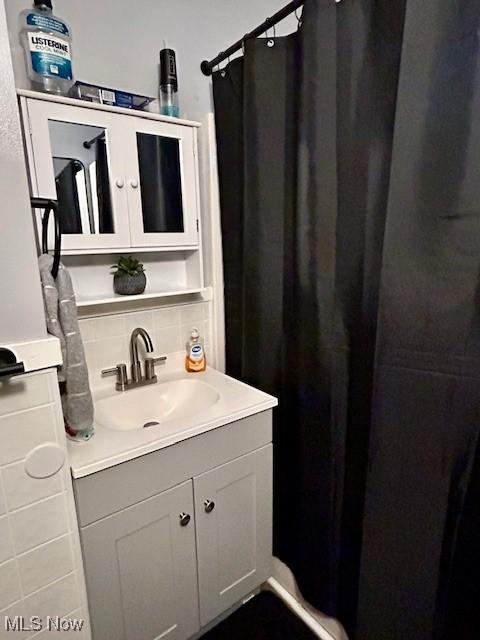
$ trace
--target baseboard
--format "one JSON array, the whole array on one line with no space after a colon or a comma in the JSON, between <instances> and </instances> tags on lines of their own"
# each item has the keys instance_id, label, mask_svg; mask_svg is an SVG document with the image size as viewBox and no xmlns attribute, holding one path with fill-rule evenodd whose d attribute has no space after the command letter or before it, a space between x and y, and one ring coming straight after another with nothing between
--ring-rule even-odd
<instances>
[{"instance_id":1,"label":"baseboard","mask_svg":"<svg viewBox=\"0 0 480 640\"><path fill-rule=\"evenodd\" d=\"M322 640L338 640L315 619L313 615L304 608L297 599L274 578L269 578L269 580L265 583L264 588L272 592L307 626L316 636Z\"/></svg>"}]
</instances>

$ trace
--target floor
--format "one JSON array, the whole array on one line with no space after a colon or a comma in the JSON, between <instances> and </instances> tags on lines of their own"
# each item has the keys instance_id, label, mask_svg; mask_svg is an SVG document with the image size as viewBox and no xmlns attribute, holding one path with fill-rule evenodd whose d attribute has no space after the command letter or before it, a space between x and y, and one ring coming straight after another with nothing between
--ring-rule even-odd
<instances>
[{"instance_id":1,"label":"floor","mask_svg":"<svg viewBox=\"0 0 480 640\"><path fill-rule=\"evenodd\" d=\"M202 640L309 640L318 638L303 624L303 622L288 609L277 596L269 592L264 591L252 599L212 630L202 637Z\"/></svg>"}]
</instances>

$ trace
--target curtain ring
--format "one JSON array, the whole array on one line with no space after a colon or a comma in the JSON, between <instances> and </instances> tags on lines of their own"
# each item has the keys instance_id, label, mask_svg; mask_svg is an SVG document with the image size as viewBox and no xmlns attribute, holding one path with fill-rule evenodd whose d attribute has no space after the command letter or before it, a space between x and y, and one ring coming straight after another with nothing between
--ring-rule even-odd
<instances>
[{"instance_id":1,"label":"curtain ring","mask_svg":"<svg viewBox=\"0 0 480 640\"><path fill-rule=\"evenodd\" d=\"M230 64L231 60L230 61L230 56L227 56L227 65L220 70L221 69L219 69L221 77L224 78L226 77L227 73L227 68Z\"/></svg>"}]
</instances>

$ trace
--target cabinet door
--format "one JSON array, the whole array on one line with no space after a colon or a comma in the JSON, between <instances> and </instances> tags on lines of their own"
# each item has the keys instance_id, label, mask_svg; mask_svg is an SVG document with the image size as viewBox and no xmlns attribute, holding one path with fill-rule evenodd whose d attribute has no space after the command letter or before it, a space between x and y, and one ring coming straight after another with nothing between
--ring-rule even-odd
<instances>
[{"instance_id":1,"label":"cabinet door","mask_svg":"<svg viewBox=\"0 0 480 640\"><path fill-rule=\"evenodd\" d=\"M272 444L221 466L194 479L197 547L200 599L200 619L203 626L234 604L271 576L272 549L271 545L272 531Z\"/></svg>"},{"instance_id":2,"label":"cabinet door","mask_svg":"<svg viewBox=\"0 0 480 640\"><path fill-rule=\"evenodd\" d=\"M195 157L196 133L192 127L131 117L130 122L130 136L126 157L127 167L126 171L132 245L136 247L169 246L198 246L198 231L197 227L198 205L196 155Z\"/></svg>"},{"instance_id":3,"label":"cabinet door","mask_svg":"<svg viewBox=\"0 0 480 640\"><path fill-rule=\"evenodd\" d=\"M197 581L193 506L192 483L188 482L126 509L82 529L81 535L93 636L93 640L155 640L159 639L180 640L188 638L199 629ZM180 513L191 517L186 517L181 520Z\"/></svg>"},{"instance_id":4,"label":"cabinet door","mask_svg":"<svg viewBox=\"0 0 480 640\"><path fill-rule=\"evenodd\" d=\"M122 122L128 118L97 110L29 99L26 104L31 140L31 161L34 165L30 171L33 195L58 200L60 224L62 235L62 249L69 250L121 248L130 246L127 197L125 185L122 134Z\"/></svg>"}]
</instances>

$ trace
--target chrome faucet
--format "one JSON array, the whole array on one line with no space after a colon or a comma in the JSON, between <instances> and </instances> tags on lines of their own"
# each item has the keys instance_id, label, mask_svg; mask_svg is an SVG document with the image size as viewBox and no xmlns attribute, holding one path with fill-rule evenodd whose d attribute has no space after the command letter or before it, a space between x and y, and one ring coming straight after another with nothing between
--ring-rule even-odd
<instances>
[{"instance_id":1,"label":"chrome faucet","mask_svg":"<svg viewBox=\"0 0 480 640\"><path fill-rule=\"evenodd\" d=\"M155 373L155 363L164 362L168 359L164 356L155 358L149 357L145 359L145 375L142 377L142 368L138 352L138 338L141 337L145 345L147 353L152 353L154 350L152 341L148 333L144 328L138 327L133 330L130 339L131 365L131 380L128 379L126 364L122 363L111 368L102 370L102 375L116 374L116 387L117 391L124 391L141 386L157 383L157 377Z\"/></svg>"},{"instance_id":2,"label":"chrome faucet","mask_svg":"<svg viewBox=\"0 0 480 640\"><path fill-rule=\"evenodd\" d=\"M147 353L152 353L154 349L152 341L148 333L145 329L139 327L133 330L131 336L130 341L131 363L131 376L132 382L137 383L137 384L142 381L142 371L138 353L138 339L140 336L143 340Z\"/></svg>"}]
</instances>

